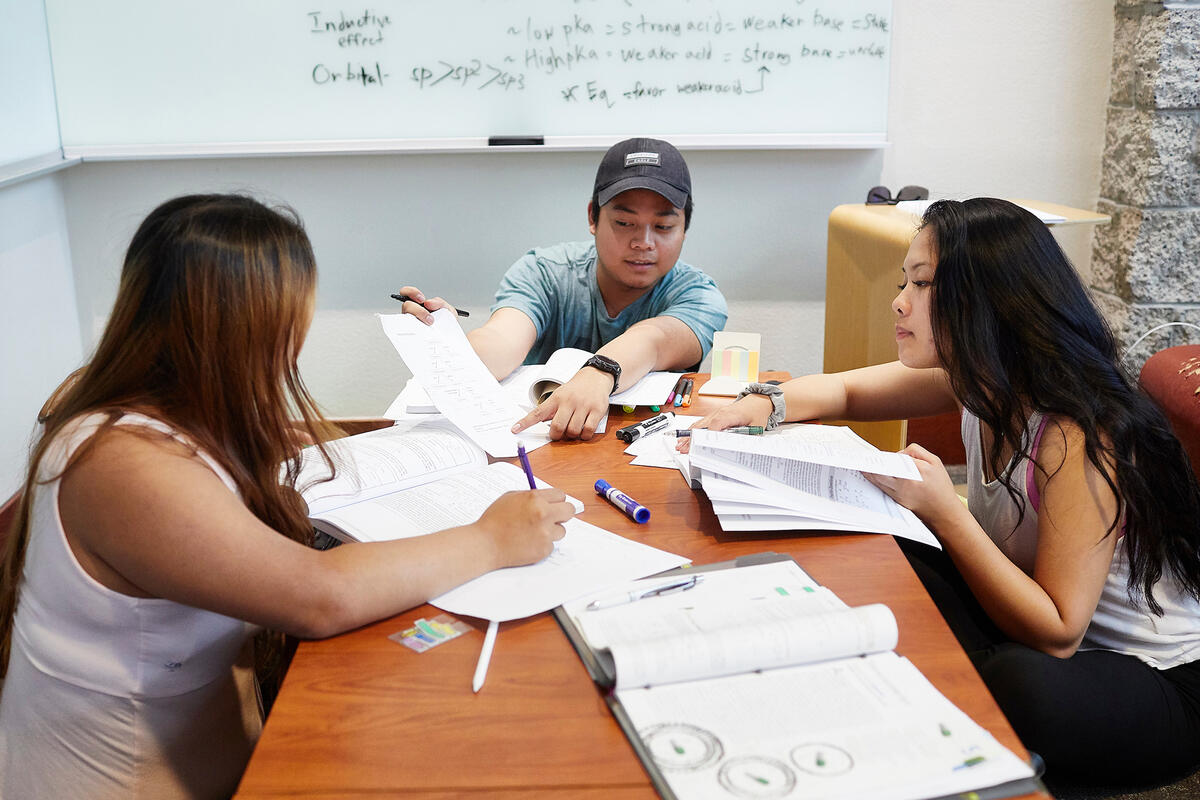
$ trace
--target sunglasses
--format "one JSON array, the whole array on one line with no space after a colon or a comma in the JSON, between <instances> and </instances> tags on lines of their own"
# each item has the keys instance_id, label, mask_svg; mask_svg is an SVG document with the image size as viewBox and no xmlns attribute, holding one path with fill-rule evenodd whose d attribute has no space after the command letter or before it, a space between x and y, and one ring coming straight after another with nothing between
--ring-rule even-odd
<instances>
[{"instance_id":1,"label":"sunglasses","mask_svg":"<svg viewBox=\"0 0 1200 800\"><path fill-rule=\"evenodd\" d=\"M867 196L866 204L886 204L893 205L902 201L924 200L928 199L929 193L927 189L921 186L909 185L901 188L893 199L889 188L882 186L877 186L870 189Z\"/></svg>"}]
</instances>

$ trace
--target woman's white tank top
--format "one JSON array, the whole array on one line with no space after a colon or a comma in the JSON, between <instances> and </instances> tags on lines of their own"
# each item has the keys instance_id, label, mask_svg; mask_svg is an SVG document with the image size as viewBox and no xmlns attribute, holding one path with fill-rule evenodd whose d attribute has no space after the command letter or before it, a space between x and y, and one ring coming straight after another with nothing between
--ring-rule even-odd
<instances>
[{"instance_id":1,"label":"woman's white tank top","mask_svg":"<svg viewBox=\"0 0 1200 800\"><path fill-rule=\"evenodd\" d=\"M232 793L261 727L249 659L238 660L255 628L246 622L163 599L137 598L109 589L87 574L71 552L58 511L59 476L74 451L97 431L106 415L94 414L68 425L47 451L38 478L51 479L34 490L30 531L7 676L0 699L0 797L219 797ZM159 421L131 413L116 424L146 426L187 443L186 439ZM228 473L206 453L196 453L233 492L237 490Z\"/></svg>"},{"instance_id":2,"label":"woman's white tank top","mask_svg":"<svg viewBox=\"0 0 1200 800\"><path fill-rule=\"evenodd\" d=\"M1080 650L1099 649L1130 654L1157 668L1163 669L1200 659L1200 603L1181 592L1168 570L1154 587L1154 595L1165 611L1161 617L1153 615L1141 604L1132 604L1127 591L1128 563L1123 542L1118 541L1105 585ZM1033 478L1035 470L1029 460L1005 466L1005 474L1012 474L1014 486L1025 501L1025 515L1018 525L1018 509L999 480L985 481L979 419L964 409L962 416L961 429L967 460L968 505L972 514L1000 550L1023 571L1032 576L1037 552L1039 499ZM1035 459L1045 425L1043 414L1033 413L1027 425L1024 442L1032 444Z\"/></svg>"}]
</instances>

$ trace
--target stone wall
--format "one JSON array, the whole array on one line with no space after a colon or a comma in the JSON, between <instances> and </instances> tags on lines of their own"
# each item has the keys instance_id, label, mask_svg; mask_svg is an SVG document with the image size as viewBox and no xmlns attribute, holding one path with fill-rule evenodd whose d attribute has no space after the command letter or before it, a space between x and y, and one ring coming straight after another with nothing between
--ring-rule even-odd
<instances>
[{"instance_id":1,"label":"stone wall","mask_svg":"<svg viewBox=\"0 0 1200 800\"><path fill-rule=\"evenodd\" d=\"M1112 224L1096 227L1092 257L1092 289L1124 347L1129 347L1152 327L1169 321L1200 325L1200 0L1180 2L1117 0L1111 84L1098 211L1112 215ZM1177 344L1200 341L1200 330L1176 324L1147 337L1127 354L1127 363L1135 372L1152 352Z\"/></svg>"}]
</instances>

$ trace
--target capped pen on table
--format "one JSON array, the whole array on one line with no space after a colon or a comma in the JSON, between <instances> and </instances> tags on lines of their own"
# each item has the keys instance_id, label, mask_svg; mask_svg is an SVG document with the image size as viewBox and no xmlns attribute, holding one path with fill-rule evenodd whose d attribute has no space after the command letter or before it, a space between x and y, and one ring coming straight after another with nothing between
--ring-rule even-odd
<instances>
[{"instance_id":1,"label":"capped pen on table","mask_svg":"<svg viewBox=\"0 0 1200 800\"><path fill-rule=\"evenodd\" d=\"M596 493L602 496L637 523L642 524L648 521L651 515L650 510L628 495L614 487L604 479L598 479L594 486Z\"/></svg>"},{"instance_id":2,"label":"capped pen on table","mask_svg":"<svg viewBox=\"0 0 1200 800\"><path fill-rule=\"evenodd\" d=\"M686 380L681 374L665 401L663 405L669 406L674 405L679 405L674 402L677 395L681 395L683 386Z\"/></svg>"},{"instance_id":3,"label":"capped pen on table","mask_svg":"<svg viewBox=\"0 0 1200 800\"><path fill-rule=\"evenodd\" d=\"M619 592L607 597L591 601L585 608L589 611L599 610L633 602L643 599L685 591L695 587L702 580L702 576L697 575L646 589L636 589L625 592Z\"/></svg>"},{"instance_id":4,"label":"capped pen on table","mask_svg":"<svg viewBox=\"0 0 1200 800\"><path fill-rule=\"evenodd\" d=\"M615 433L616 437L628 443L632 443L644 436L659 430L668 426L673 418L673 413L665 412L648 419L619 429Z\"/></svg>"},{"instance_id":5,"label":"capped pen on table","mask_svg":"<svg viewBox=\"0 0 1200 800\"><path fill-rule=\"evenodd\" d=\"M690 407L692 399L692 394L694 386L694 379L687 379L683 392L683 397L681 406L685 408Z\"/></svg>"},{"instance_id":6,"label":"capped pen on table","mask_svg":"<svg viewBox=\"0 0 1200 800\"><path fill-rule=\"evenodd\" d=\"M475 671L473 676L472 689L474 693L478 693L484 684L497 636L499 621L490 619Z\"/></svg>"},{"instance_id":7,"label":"capped pen on table","mask_svg":"<svg viewBox=\"0 0 1200 800\"><path fill-rule=\"evenodd\" d=\"M747 435L760 435L764 434L765 430L763 426L737 426L715 432L722 432ZM678 430L670 431L669 434L679 438L689 437L693 434L691 429Z\"/></svg>"},{"instance_id":8,"label":"capped pen on table","mask_svg":"<svg viewBox=\"0 0 1200 800\"><path fill-rule=\"evenodd\" d=\"M529 484L530 490L537 490L537 485L528 458L524 444L519 442L517 446L518 457Z\"/></svg>"},{"instance_id":9,"label":"capped pen on table","mask_svg":"<svg viewBox=\"0 0 1200 800\"><path fill-rule=\"evenodd\" d=\"M402 303L408 301L419 302L407 295L394 293L390 295L390 297ZM456 314L461 317L470 317L469 312L455 307Z\"/></svg>"},{"instance_id":10,"label":"capped pen on table","mask_svg":"<svg viewBox=\"0 0 1200 800\"><path fill-rule=\"evenodd\" d=\"M484 684L498 632L498 620L490 620L472 682L472 691L478 693ZM517 450L518 457L529 484L531 490L537 490L536 481L523 443L518 441Z\"/></svg>"}]
</instances>

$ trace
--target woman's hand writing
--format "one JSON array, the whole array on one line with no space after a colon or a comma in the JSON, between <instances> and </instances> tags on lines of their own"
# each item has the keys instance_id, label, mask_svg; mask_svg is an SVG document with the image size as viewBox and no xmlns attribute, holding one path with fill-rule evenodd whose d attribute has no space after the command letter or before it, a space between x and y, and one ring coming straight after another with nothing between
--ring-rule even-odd
<instances>
[{"instance_id":1,"label":"woman's hand writing","mask_svg":"<svg viewBox=\"0 0 1200 800\"><path fill-rule=\"evenodd\" d=\"M566 501L564 492L555 488L512 491L503 494L484 511L475 526L484 532L494 548L497 568L530 564L545 558L553 550L553 543L565 535L564 523L575 515L574 507Z\"/></svg>"}]
</instances>

